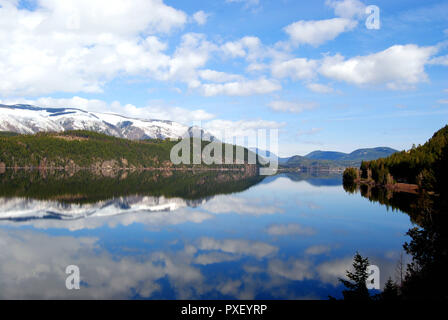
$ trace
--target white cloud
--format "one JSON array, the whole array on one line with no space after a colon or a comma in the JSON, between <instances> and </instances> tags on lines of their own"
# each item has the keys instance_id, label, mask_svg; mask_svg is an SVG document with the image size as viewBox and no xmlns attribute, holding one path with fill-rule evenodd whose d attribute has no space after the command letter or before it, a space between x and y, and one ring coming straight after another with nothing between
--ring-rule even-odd
<instances>
[{"instance_id":1,"label":"white cloud","mask_svg":"<svg viewBox=\"0 0 448 320\"><path fill-rule=\"evenodd\" d=\"M258 258L263 258L267 256L271 255L277 252L278 248L269 244L261 242L238 239L229 239L219 240L211 238L200 238L197 248L201 250L214 251L221 251L227 253L254 256Z\"/></svg>"},{"instance_id":2,"label":"white cloud","mask_svg":"<svg viewBox=\"0 0 448 320\"><path fill-rule=\"evenodd\" d=\"M332 87L325 85L317 83L310 83L306 85L308 89L309 89L314 92L324 94L333 93L334 91L334 89Z\"/></svg>"},{"instance_id":3,"label":"white cloud","mask_svg":"<svg viewBox=\"0 0 448 320\"><path fill-rule=\"evenodd\" d=\"M217 119L206 122L203 126L207 131L218 137L222 136L223 132L228 132L237 137L247 137L256 134L256 130L261 129L278 129L283 127L287 124L283 122L270 121L264 120L252 120L246 121L242 120L238 121L223 120ZM256 145L250 145L247 147L256 147Z\"/></svg>"},{"instance_id":4,"label":"white cloud","mask_svg":"<svg viewBox=\"0 0 448 320\"><path fill-rule=\"evenodd\" d=\"M235 41L227 42L221 46L221 50L222 50L224 54L234 58L239 57L245 57L249 60L255 60L259 58L264 54L262 48L262 44L259 38L251 36L247 36Z\"/></svg>"},{"instance_id":5,"label":"white cloud","mask_svg":"<svg viewBox=\"0 0 448 320\"><path fill-rule=\"evenodd\" d=\"M309 255L319 255L330 252L331 248L331 247L323 245L315 245L306 249L305 253Z\"/></svg>"},{"instance_id":6,"label":"white cloud","mask_svg":"<svg viewBox=\"0 0 448 320\"><path fill-rule=\"evenodd\" d=\"M316 60L311 60L304 58L297 58L292 60L282 61L276 61L272 63L271 68L272 75L277 78L284 78L289 77L295 80L300 80L314 78L316 71L318 65Z\"/></svg>"},{"instance_id":7,"label":"white cloud","mask_svg":"<svg viewBox=\"0 0 448 320\"><path fill-rule=\"evenodd\" d=\"M246 71L251 72L256 72L263 71L269 68L270 67L266 64L262 63L258 63L254 62L256 63L251 63L247 66Z\"/></svg>"},{"instance_id":8,"label":"white cloud","mask_svg":"<svg viewBox=\"0 0 448 320\"><path fill-rule=\"evenodd\" d=\"M339 55L325 57L320 68L319 72L326 77L358 85L379 84L385 84L392 89L408 88L416 84L427 80L427 76L423 67L428 63L430 57L438 50L434 47L420 47L416 45L410 44L408 45L395 45L383 51L365 56L359 56L347 59Z\"/></svg>"},{"instance_id":9,"label":"white cloud","mask_svg":"<svg viewBox=\"0 0 448 320\"><path fill-rule=\"evenodd\" d=\"M2 253L0 257L0 285L2 289L0 293L0 298L5 299L128 299L137 294L148 298L161 290L160 279L168 279L177 297L181 299L191 298L204 290L209 290L204 283L204 278L199 269L190 266L191 256L181 251L172 253L160 252L152 252L139 258L113 255L100 247L97 239L84 237L59 236L55 237L29 230L15 231L0 230L0 249ZM67 290L64 284L67 276L64 271L67 265L77 264L81 271L81 280L89 285L82 286L81 290Z\"/></svg>"},{"instance_id":10,"label":"white cloud","mask_svg":"<svg viewBox=\"0 0 448 320\"><path fill-rule=\"evenodd\" d=\"M242 80L243 78L242 76L235 74L231 74L223 72L220 72L208 69L204 69L206 70L201 70L198 72L201 79L212 82L227 82L231 81Z\"/></svg>"},{"instance_id":11,"label":"white cloud","mask_svg":"<svg viewBox=\"0 0 448 320\"><path fill-rule=\"evenodd\" d=\"M8 43L8 50L0 50L0 70L9 76L0 78L0 91L2 95L35 95L59 91L64 92L100 92L105 82L122 73L129 75L145 75L155 73L167 65L170 60L169 56L162 53L168 47L155 36L156 33L166 33L185 25L187 18L185 13L166 5L160 0L138 0L134 1L118 0L100 0L96 1L82 0L59 1L51 0L39 0L34 11L16 9L16 3L3 0L0 3L0 38L3 43Z\"/></svg>"},{"instance_id":12,"label":"white cloud","mask_svg":"<svg viewBox=\"0 0 448 320\"><path fill-rule=\"evenodd\" d=\"M210 57L210 54L218 48L215 45L207 41L205 35L194 33L191 33L183 35L181 44L176 50L172 57L167 64L166 69L162 69L157 75L157 78L161 80L178 80L187 83L192 88L197 88L201 85L197 78L197 69L204 67Z\"/></svg>"},{"instance_id":13,"label":"white cloud","mask_svg":"<svg viewBox=\"0 0 448 320\"><path fill-rule=\"evenodd\" d=\"M331 261L324 262L317 266L316 270L321 281L335 285L339 284L339 278L345 278L347 270L351 270L353 259L350 257L346 257L348 258L338 259Z\"/></svg>"},{"instance_id":14,"label":"white cloud","mask_svg":"<svg viewBox=\"0 0 448 320\"><path fill-rule=\"evenodd\" d=\"M208 14L201 10L202 11L199 11L194 14L193 13L193 18L196 23L200 25L203 25L207 23L207 20L209 16L209 14Z\"/></svg>"},{"instance_id":15,"label":"white cloud","mask_svg":"<svg viewBox=\"0 0 448 320\"><path fill-rule=\"evenodd\" d=\"M335 39L340 34L351 30L355 28L357 24L356 21L344 18L332 18L334 19L320 20L311 20L307 21L303 20L298 21L284 28L286 33L290 36L292 43L296 45L305 44L309 44L313 46L317 46L327 41Z\"/></svg>"},{"instance_id":16,"label":"white cloud","mask_svg":"<svg viewBox=\"0 0 448 320\"><path fill-rule=\"evenodd\" d=\"M207 265L225 262L234 261L240 259L240 256L234 254L230 254L221 252L210 252L212 253L201 254L196 257L194 261L195 264L203 265Z\"/></svg>"},{"instance_id":17,"label":"white cloud","mask_svg":"<svg viewBox=\"0 0 448 320\"><path fill-rule=\"evenodd\" d=\"M245 57L246 55L246 51L243 46L241 42L237 41L239 42L227 42L221 46L221 50L227 55L233 58L240 57Z\"/></svg>"},{"instance_id":18,"label":"white cloud","mask_svg":"<svg viewBox=\"0 0 448 320\"><path fill-rule=\"evenodd\" d=\"M435 57L429 61L429 64L438 65L448 66L448 55L443 56Z\"/></svg>"},{"instance_id":19,"label":"white cloud","mask_svg":"<svg viewBox=\"0 0 448 320\"><path fill-rule=\"evenodd\" d=\"M260 199L257 199L254 201L244 198L233 196L220 196L219 198L213 199L204 204L201 208L209 212L217 214L228 213L232 213L250 215L258 216L261 215L271 215L276 214L283 213L283 209L270 205L265 205L261 203Z\"/></svg>"},{"instance_id":20,"label":"white cloud","mask_svg":"<svg viewBox=\"0 0 448 320\"><path fill-rule=\"evenodd\" d=\"M268 267L268 271L271 276L280 276L289 280L302 281L306 279L313 279L313 273L312 269L313 265L309 261L296 259L291 259L288 261L274 260L270 261Z\"/></svg>"},{"instance_id":21,"label":"white cloud","mask_svg":"<svg viewBox=\"0 0 448 320\"><path fill-rule=\"evenodd\" d=\"M244 4L246 8L251 7L258 6L260 1L261 0L226 0L227 3L244 3Z\"/></svg>"},{"instance_id":22,"label":"white cloud","mask_svg":"<svg viewBox=\"0 0 448 320\"><path fill-rule=\"evenodd\" d=\"M313 235L317 232L312 228L308 227L304 227L298 224L296 224L290 223L292 224L280 225L279 224L271 225L267 230L268 235L279 236L294 235L309 236Z\"/></svg>"},{"instance_id":23,"label":"white cloud","mask_svg":"<svg viewBox=\"0 0 448 320\"><path fill-rule=\"evenodd\" d=\"M202 94L206 96L228 95L229 96L247 96L259 94L265 94L270 93L281 90L282 88L280 84L277 81L263 78L256 80L249 80L229 82L222 84L203 84L201 90Z\"/></svg>"},{"instance_id":24,"label":"white cloud","mask_svg":"<svg viewBox=\"0 0 448 320\"><path fill-rule=\"evenodd\" d=\"M437 103L442 104L448 104L448 99L440 99L442 100L438 100Z\"/></svg>"},{"instance_id":25,"label":"white cloud","mask_svg":"<svg viewBox=\"0 0 448 320\"><path fill-rule=\"evenodd\" d=\"M365 12L366 6L365 4L358 0L327 0L326 5L333 8L336 15L340 17L350 19L355 17L358 18L365 16Z\"/></svg>"},{"instance_id":26,"label":"white cloud","mask_svg":"<svg viewBox=\"0 0 448 320\"><path fill-rule=\"evenodd\" d=\"M272 101L269 105L270 108L275 111L285 112L296 113L300 113L309 110L315 109L317 106L317 104L313 102L301 102L279 101Z\"/></svg>"}]
</instances>

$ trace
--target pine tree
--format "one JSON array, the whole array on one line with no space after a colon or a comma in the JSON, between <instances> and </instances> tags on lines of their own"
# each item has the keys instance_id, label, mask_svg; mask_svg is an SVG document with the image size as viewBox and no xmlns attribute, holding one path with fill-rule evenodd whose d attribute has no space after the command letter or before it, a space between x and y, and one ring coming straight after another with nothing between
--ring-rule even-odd
<instances>
[{"instance_id":1,"label":"pine tree","mask_svg":"<svg viewBox=\"0 0 448 320\"><path fill-rule=\"evenodd\" d=\"M353 264L354 272L348 271L346 273L347 277L351 280L339 279L339 280L347 289L342 292L345 300L370 300L370 295L366 285L366 283L368 276L367 269L369 265L368 258L364 258L356 251Z\"/></svg>"},{"instance_id":2,"label":"pine tree","mask_svg":"<svg viewBox=\"0 0 448 320\"><path fill-rule=\"evenodd\" d=\"M399 289L398 285L393 282L391 278L389 278L385 285L383 292L377 295L378 299L381 300L387 301L392 300L398 300L399 298Z\"/></svg>"}]
</instances>

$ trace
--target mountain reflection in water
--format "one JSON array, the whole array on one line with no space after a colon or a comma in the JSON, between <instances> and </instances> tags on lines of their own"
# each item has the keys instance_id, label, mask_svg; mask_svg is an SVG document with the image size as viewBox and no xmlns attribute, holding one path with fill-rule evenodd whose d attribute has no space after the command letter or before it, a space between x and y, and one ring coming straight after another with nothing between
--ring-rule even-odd
<instances>
[{"instance_id":1,"label":"mountain reflection in water","mask_svg":"<svg viewBox=\"0 0 448 320\"><path fill-rule=\"evenodd\" d=\"M348 194L343 190L340 175L320 176L308 173L284 174L266 178L248 175L243 172L197 172L193 174L174 172L127 172L108 177L95 176L87 172L69 173L7 172L0 174L0 298L169 299L326 299L328 295L340 297L341 287L338 280L351 265L354 251L358 250L381 268L381 282L385 282L389 275L394 276L396 262L402 251L402 243L409 239L404 233L412 226L408 216L399 212L388 212L386 207L370 203L361 197ZM82 281L80 290L69 291L65 287L65 267L73 264L79 266Z\"/></svg>"}]
</instances>

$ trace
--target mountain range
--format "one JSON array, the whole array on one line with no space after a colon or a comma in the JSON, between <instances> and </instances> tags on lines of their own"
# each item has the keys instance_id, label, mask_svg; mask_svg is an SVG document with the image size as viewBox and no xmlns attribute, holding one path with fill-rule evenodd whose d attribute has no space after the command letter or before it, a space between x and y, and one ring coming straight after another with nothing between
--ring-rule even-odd
<instances>
[{"instance_id":1,"label":"mountain range","mask_svg":"<svg viewBox=\"0 0 448 320\"><path fill-rule=\"evenodd\" d=\"M198 127L181 124L173 121L149 119L138 119L116 114L108 113L91 112L75 108L51 108L20 104L14 105L0 105L0 131L4 136L6 132L22 134L34 134L40 132L60 132L78 130L91 131L115 137L133 140L162 139L177 139L185 137L201 136L205 140L212 141L216 138L208 132ZM303 156L298 155L285 158L278 158L279 165L285 167L313 167L358 166L362 161L373 160L391 155L397 151L387 147L379 147L367 149L358 149L349 154L335 151L315 151ZM270 152L255 149L250 149L263 156L270 156Z\"/></svg>"},{"instance_id":2,"label":"mountain range","mask_svg":"<svg viewBox=\"0 0 448 320\"><path fill-rule=\"evenodd\" d=\"M375 148L370 148L358 149L348 154L346 153L331 151L315 151L305 155L305 158L316 160L323 160L346 161L361 161L374 160L380 158L386 157L398 151L388 147L377 147Z\"/></svg>"},{"instance_id":3,"label":"mountain range","mask_svg":"<svg viewBox=\"0 0 448 320\"><path fill-rule=\"evenodd\" d=\"M369 161L390 156L398 151L388 147L377 147L375 148L368 148L358 149L350 153L346 153L333 151L314 151L304 156L297 155L289 157L278 157L274 154L268 151L255 148L251 148L249 149L263 157L273 157L278 159L278 163L280 167L292 168L299 167L342 167L359 166L362 161Z\"/></svg>"},{"instance_id":4,"label":"mountain range","mask_svg":"<svg viewBox=\"0 0 448 320\"><path fill-rule=\"evenodd\" d=\"M350 153L346 153L331 151L315 151L303 156L298 155L286 158L279 158L279 164L281 167L292 168L300 167L313 168L319 168L326 167L330 168L339 167L348 167L359 166L362 161L369 161L390 156L399 151L386 147L377 147L375 148L365 148L356 150Z\"/></svg>"},{"instance_id":5,"label":"mountain range","mask_svg":"<svg viewBox=\"0 0 448 320\"><path fill-rule=\"evenodd\" d=\"M45 108L28 105L0 105L0 131L13 132L21 134L34 134L40 132L59 132L75 130L84 130L97 132L112 136L134 140L157 139L165 139L169 138L176 139L183 137L189 137L202 135L203 139L208 140L214 140L213 136L198 127L184 125L173 121L159 120L151 120L137 119L116 114L106 113L90 112L75 108Z\"/></svg>"}]
</instances>

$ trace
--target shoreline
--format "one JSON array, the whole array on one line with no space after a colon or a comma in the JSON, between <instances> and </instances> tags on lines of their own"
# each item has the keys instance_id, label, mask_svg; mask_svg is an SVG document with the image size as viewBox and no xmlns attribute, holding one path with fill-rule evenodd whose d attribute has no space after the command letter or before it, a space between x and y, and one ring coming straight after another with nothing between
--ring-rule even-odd
<instances>
[{"instance_id":1,"label":"shoreline","mask_svg":"<svg viewBox=\"0 0 448 320\"><path fill-rule=\"evenodd\" d=\"M394 192L400 192L414 194L419 194L420 189L418 185L416 184L401 183L385 184L379 184L372 180L368 180L358 179L354 181L358 185L366 185L372 187L381 187Z\"/></svg>"}]
</instances>

